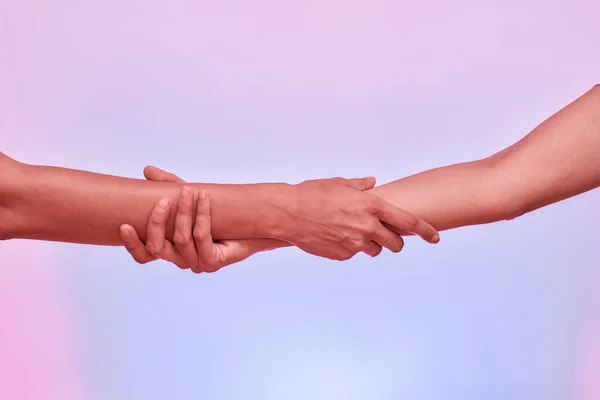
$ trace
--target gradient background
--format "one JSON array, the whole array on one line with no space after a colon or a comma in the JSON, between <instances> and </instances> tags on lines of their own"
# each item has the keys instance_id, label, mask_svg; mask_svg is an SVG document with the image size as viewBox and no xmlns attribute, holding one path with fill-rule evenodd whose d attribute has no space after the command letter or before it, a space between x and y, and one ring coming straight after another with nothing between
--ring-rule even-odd
<instances>
[{"instance_id":1,"label":"gradient background","mask_svg":"<svg viewBox=\"0 0 600 400\"><path fill-rule=\"evenodd\" d=\"M518 140L543 120L599 82L600 5L594 0L398 1L311 0L307 1L152 1L0 0L0 150L23 162L57 165L139 178L149 162L175 172L188 180L217 182L298 181L314 177L376 175L382 183L432 167L484 157ZM362 255L344 264L317 259L292 248L261 255L212 275L194 275L162 262L139 266L121 249L11 240L0 244L0 396L4 399L368 399L596 399L600 397L600 309L598 253L600 191L594 191L510 222L446 232L435 247L410 238L402 255L384 254L374 260Z\"/></svg>"}]
</instances>

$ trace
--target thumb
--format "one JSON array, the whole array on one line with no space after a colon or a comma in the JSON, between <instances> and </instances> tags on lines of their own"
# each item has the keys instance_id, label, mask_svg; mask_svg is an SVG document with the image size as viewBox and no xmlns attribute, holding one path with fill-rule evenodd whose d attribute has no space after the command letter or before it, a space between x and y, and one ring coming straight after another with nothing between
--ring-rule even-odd
<instances>
[{"instance_id":1,"label":"thumb","mask_svg":"<svg viewBox=\"0 0 600 400\"><path fill-rule=\"evenodd\" d=\"M156 258L150 255L147 250L145 246L141 241L138 236L136 230L132 226L127 224L120 225L120 236L126 249L136 262L143 264L156 260Z\"/></svg>"},{"instance_id":2,"label":"thumb","mask_svg":"<svg viewBox=\"0 0 600 400\"><path fill-rule=\"evenodd\" d=\"M289 243L274 239L245 239L243 240L225 240L219 241L217 245L221 246L223 258L221 267L242 261L259 252L290 246Z\"/></svg>"},{"instance_id":3,"label":"thumb","mask_svg":"<svg viewBox=\"0 0 600 400\"><path fill-rule=\"evenodd\" d=\"M219 266L222 267L242 261L261 250L252 245L252 240L223 240L216 243L222 249L222 258Z\"/></svg>"},{"instance_id":4,"label":"thumb","mask_svg":"<svg viewBox=\"0 0 600 400\"><path fill-rule=\"evenodd\" d=\"M143 172L146 179L150 181L165 182L176 182L182 184L186 182L177 176L171 173L153 166L147 166Z\"/></svg>"},{"instance_id":5,"label":"thumb","mask_svg":"<svg viewBox=\"0 0 600 400\"><path fill-rule=\"evenodd\" d=\"M365 177L363 178L356 178L348 179L342 178L339 183L345 186L352 188L356 190L363 191L371 189L375 186L376 180L374 177Z\"/></svg>"}]
</instances>

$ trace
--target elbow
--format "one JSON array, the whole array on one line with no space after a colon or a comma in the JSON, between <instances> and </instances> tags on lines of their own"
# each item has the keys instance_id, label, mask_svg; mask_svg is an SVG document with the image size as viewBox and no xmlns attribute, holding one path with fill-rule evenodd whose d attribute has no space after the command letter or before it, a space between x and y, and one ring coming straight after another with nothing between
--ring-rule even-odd
<instances>
[{"instance_id":1,"label":"elbow","mask_svg":"<svg viewBox=\"0 0 600 400\"><path fill-rule=\"evenodd\" d=\"M508 152L502 152L482 161L487 167L485 192L489 194L487 203L489 206L490 222L506 220L512 220L520 217L533 210L525 192L519 189L517 185L508 178L511 174L507 173L506 159L508 156Z\"/></svg>"},{"instance_id":2,"label":"elbow","mask_svg":"<svg viewBox=\"0 0 600 400\"><path fill-rule=\"evenodd\" d=\"M6 199L7 195L4 191L0 189L0 241L6 240L11 238L12 234L12 218L10 209L6 203Z\"/></svg>"},{"instance_id":3,"label":"elbow","mask_svg":"<svg viewBox=\"0 0 600 400\"><path fill-rule=\"evenodd\" d=\"M512 201L514 202L509 202L509 204L506 208L503 218L505 220L512 220L520 217L526 214L532 210L522 202L518 201Z\"/></svg>"},{"instance_id":4,"label":"elbow","mask_svg":"<svg viewBox=\"0 0 600 400\"><path fill-rule=\"evenodd\" d=\"M509 197L504 199L504 207L502 207L502 216L504 220L513 220L538 209L541 206L536 202L535 197L530 195L526 190L515 188L517 190L510 190L506 192L509 193Z\"/></svg>"},{"instance_id":5,"label":"elbow","mask_svg":"<svg viewBox=\"0 0 600 400\"><path fill-rule=\"evenodd\" d=\"M16 182L21 179L16 175L19 172L18 163L0 152L0 240L8 240L16 237L16 232L15 230L18 226L15 216L14 203L14 196Z\"/></svg>"},{"instance_id":6,"label":"elbow","mask_svg":"<svg viewBox=\"0 0 600 400\"><path fill-rule=\"evenodd\" d=\"M489 201L485 213L487 217L484 223L513 220L522 216L532 210L527 205L525 201L517 196L496 196L491 200ZM499 193L497 190L493 193Z\"/></svg>"},{"instance_id":7,"label":"elbow","mask_svg":"<svg viewBox=\"0 0 600 400\"><path fill-rule=\"evenodd\" d=\"M13 238L12 230L9 225L9 221L8 212L4 207L0 206L0 241L4 241Z\"/></svg>"},{"instance_id":8,"label":"elbow","mask_svg":"<svg viewBox=\"0 0 600 400\"><path fill-rule=\"evenodd\" d=\"M499 221L503 220L507 221L516 219L532 211L536 208L528 201L526 194L521 191L501 190L495 190L495 193L505 193L505 195L498 196L493 203L494 215L494 220Z\"/></svg>"}]
</instances>

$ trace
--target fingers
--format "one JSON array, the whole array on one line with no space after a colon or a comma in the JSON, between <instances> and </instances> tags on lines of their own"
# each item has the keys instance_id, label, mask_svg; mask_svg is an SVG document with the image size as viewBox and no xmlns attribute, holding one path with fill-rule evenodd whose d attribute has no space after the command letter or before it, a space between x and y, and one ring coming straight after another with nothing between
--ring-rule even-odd
<instances>
[{"instance_id":1,"label":"fingers","mask_svg":"<svg viewBox=\"0 0 600 400\"><path fill-rule=\"evenodd\" d=\"M386 228L397 234L401 236L411 236L415 234L409 232L398 229L394 227L387 223L382 223Z\"/></svg>"},{"instance_id":2,"label":"fingers","mask_svg":"<svg viewBox=\"0 0 600 400\"><path fill-rule=\"evenodd\" d=\"M179 197L177 210L175 218L175 225L173 237L173 241L178 252L185 261L187 266L190 267L197 264L197 252L195 243L192 235L194 194L190 186L183 186Z\"/></svg>"},{"instance_id":3,"label":"fingers","mask_svg":"<svg viewBox=\"0 0 600 400\"><path fill-rule=\"evenodd\" d=\"M150 254L157 257L164 250L166 239L166 230L167 222L171 206L171 201L167 198L162 198L155 206L153 210L148 223L146 247Z\"/></svg>"},{"instance_id":4,"label":"fingers","mask_svg":"<svg viewBox=\"0 0 600 400\"><path fill-rule=\"evenodd\" d=\"M156 258L149 253L144 245L141 241L135 229L131 225L125 224L120 226L120 235L126 249L136 262L143 264L156 260Z\"/></svg>"},{"instance_id":5,"label":"fingers","mask_svg":"<svg viewBox=\"0 0 600 400\"><path fill-rule=\"evenodd\" d=\"M221 268L244 260L259 251L264 250L264 247L254 241L259 241L263 239L250 239L248 240L227 240L219 241L213 245L218 249L216 254L220 254L220 258L217 263L210 266L208 266L209 272L214 272Z\"/></svg>"},{"instance_id":6,"label":"fingers","mask_svg":"<svg viewBox=\"0 0 600 400\"><path fill-rule=\"evenodd\" d=\"M404 246L404 242L402 238L398 235L390 230L385 228L380 222L377 227L370 236L371 240L376 243L392 252L397 253L401 251Z\"/></svg>"},{"instance_id":7,"label":"fingers","mask_svg":"<svg viewBox=\"0 0 600 400\"><path fill-rule=\"evenodd\" d=\"M244 240L227 240L219 241L216 245L220 247L222 254L222 262L223 266L228 265L242 261L251 256L259 252L273 250L279 248L293 246L286 242L274 239L246 239Z\"/></svg>"},{"instance_id":8,"label":"fingers","mask_svg":"<svg viewBox=\"0 0 600 400\"><path fill-rule=\"evenodd\" d=\"M372 257L377 257L382 251L383 247L377 243L373 241L369 241L365 246L363 250L364 253L367 254ZM401 249L403 247L400 247L400 251Z\"/></svg>"},{"instance_id":9,"label":"fingers","mask_svg":"<svg viewBox=\"0 0 600 400\"><path fill-rule=\"evenodd\" d=\"M259 252L273 250L279 248L293 246L286 242L274 239L245 239L243 240L224 240L213 243L216 250L212 250L215 254L219 254L216 259L214 265L203 268L204 272L215 272L226 266L240 262Z\"/></svg>"},{"instance_id":10,"label":"fingers","mask_svg":"<svg viewBox=\"0 0 600 400\"><path fill-rule=\"evenodd\" d=\"M167 198L163 198L158 202L153 210L148 223L147 230L147 235L146 248L149 254L153 256L175 264L182 269L190 268L186 261L175 249L171 242L166 239L166 233L167 223L171 207L171 201Z\"/></svg>"},{"instance_id":11,"label":"fingers","mask_svg":"<svg viewBox=\"0 0 600 400\"><path fill-rule=\"evenodd\" d=\"M165 182L175 182L183 184L187 182L182 180L182 179L175 175L166 171L153 166L146 166L143 172L146 179L150 181Z\"/></svg>"},{"instance_id":12,"label":"fingers","mask_svg":"<svg viewBox=\"0 0 600 400\"><path fill-rule=\"evenodd\" d=\"M198 262L196 267L192 267L193 272L215 272L223 267L243 260L260 251L282 247L290 245L277 240L267 239L233 240L227 240L216 243L213 242L211 231L211 212L210 200L206 192L202 191L198 195L196 219L193 234L198 254Z\"/></svg>"},{"instance_id":13,"label":"fingers","mask_svg":"<svg viewBox=\"0 0 600 400\"><path fill-rule=\"evenodd\" d=\"M210 201L205 191L199 192L195 225L192 232L192 227L194 195L190 186L183 186L179 197L173 238L176 248L166 239L166 230L169 214L171 210L171 202L168 198L164 198L159 201L153 210L148 223L147 234L146 253L152 257L160 258L173 263L183 269L191 268L194 273L207 272L215 272L224 266L244 259L265 247L259 248L260 242L256 243L249 241L229 241L225 244L214 245L211 234ZM268 244L274 246L279 244L269 240ZM137 249L136 257L140 258L141 250ZM264 247L268 243L261 243Z\"/></svg>"},{"instance_id":14,"label":"fingers","mask_svg":"<svg viewBox=\"0 0 600 400\"><path fill-rule=\"evenodd\" d=\"M404 231L415 234L419 236L426 241L430 243L438 243L440 239L439 233L437 231L434 227L421 218L394 206L384 201L380 201L377 207L379 209L378 216L381 221L389 224L401 231Z\"/></svg>"},{"instance_id":15,"label":"fingers","mask_svg":"<svg viewBox=\"0 0 600 400\"><path fill-rule=\"evenodd\" d=\"M371 189L375 186L376 180L374 177L366 177L362 178L354 178L350 179L342 178L335 178L341 184L356 190L363 191Z\"/></svg>"},{"instance_id":16,"label":"fingers","mask_svg":"<svg viewBox=\"0 0 600 400\"><path fill-rule=\"evenodd\" d=\"M192 267L193 272L213 272L217 270L221 260L217 260L215 254L215 249L211 233L210 201L206 191L200 191L198 195L196 218L195 225L193 231L193 237L196 245L198 260L196 267Z\"/></svg>"}]
</instances>

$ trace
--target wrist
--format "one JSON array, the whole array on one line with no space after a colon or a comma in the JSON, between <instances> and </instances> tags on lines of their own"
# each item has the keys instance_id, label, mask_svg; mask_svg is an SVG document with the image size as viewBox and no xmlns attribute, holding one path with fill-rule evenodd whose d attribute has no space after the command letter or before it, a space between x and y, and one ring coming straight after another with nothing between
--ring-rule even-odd
<instances>
[{"instance_id":1,"label":"wrist","mask_svg":"<svg viewBox=\"0 0 600 400\"><path fill-rule=\"evenodd\" d=\"M287 210L294 197L291 185L283 183L236 184L191 184L196 196L201 191L207 191L211 204L211 232L214 240L233 239L252 239L265 238L285 240L286 234L290 229L290 223L291 219Z\"/></svg>"},{"instance_id":2,"label":"wrist","mask_svg":"<svg viewBox=\"0 0 600 400\"><path fill-rule=\"evenodd\" d=\"M292 212L293 206L296 200L294 185L283 183L271 183L265 185L258 212L258 217L255 224L256 230L254 233L255 237L277 239L285 241L289 241L293 224L293 216Z\"/></svg>"}]
</instances>

